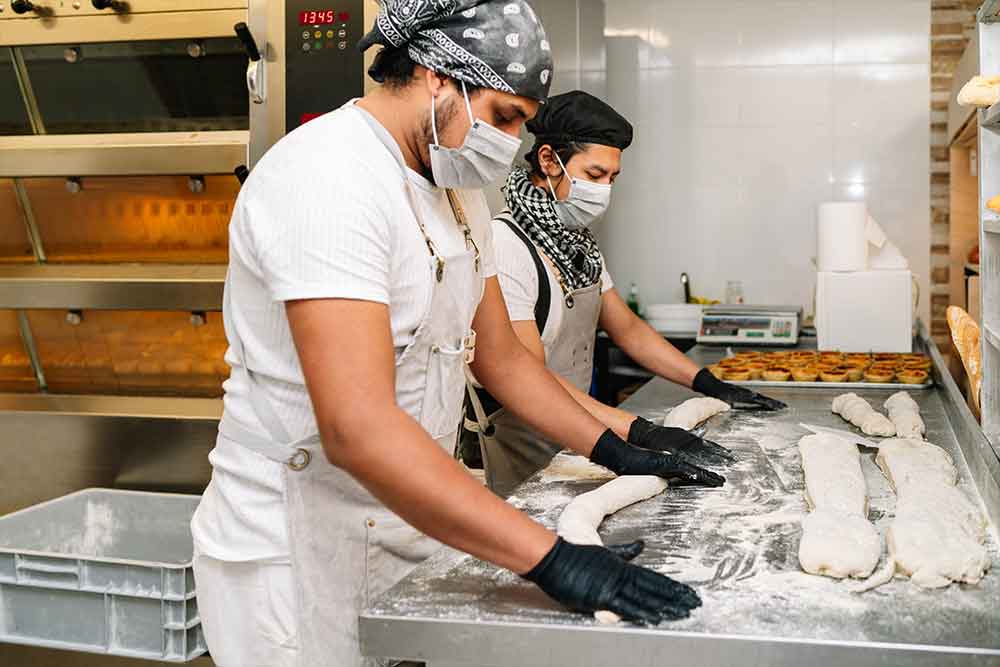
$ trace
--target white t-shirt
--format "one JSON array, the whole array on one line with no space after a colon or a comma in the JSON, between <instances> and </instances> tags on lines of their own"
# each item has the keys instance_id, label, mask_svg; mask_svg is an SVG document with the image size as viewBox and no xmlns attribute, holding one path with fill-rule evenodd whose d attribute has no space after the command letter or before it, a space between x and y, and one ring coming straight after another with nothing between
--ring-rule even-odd
<instances>
[{"instance_id":1,"label":"white t-shirt","mask_svg":"<svg viewBox=\"0 0 1000 667\"><path fill-rule=\"evenodd\" d=\"M494 219L492 225L498 280L501 287L511 321L535 321L535 306L539 296L538 272L530 252L526 245L502 220ZM554 340L562 324L562 291L553 268L543 252L539 249L548 276L551 298L548 318L541 337L547 359L549 358ZM602 256L601 294L605 293L615 287Z\"/></svg>"},{"instance_id":2,"label":"white t-shirt","mask_svg":"<svg viewBox=\"0 0 1000 667\"><path fill-rule=\"evenodd\" d=\"M273 403L292 439L306 438L318 429L286 317L284 302L297 299L349 298L388 304L390 310L391 330L397 358L411 341L430 304L433 281L428 249L407 198L401 167L357 108L350 104L294 130L268 151L252 172L237 199L230 225L230 259L231 317L263 395ZM199 553L221 560L284 560L289 554L285 520L282 466L220 435L209 457L214 474L191 526ZM464 252L465 242L444 192L416 173L407 169L428 233L443 256ZM481 191L462 191L458 193L481 253L483 277L496 275L488 206ZM250 405L244 373L234 373L224 385L224 412L252 431L266 433ZM231 347L225 359L232 367L236 362Z\"/></svg>"}]
</instances>

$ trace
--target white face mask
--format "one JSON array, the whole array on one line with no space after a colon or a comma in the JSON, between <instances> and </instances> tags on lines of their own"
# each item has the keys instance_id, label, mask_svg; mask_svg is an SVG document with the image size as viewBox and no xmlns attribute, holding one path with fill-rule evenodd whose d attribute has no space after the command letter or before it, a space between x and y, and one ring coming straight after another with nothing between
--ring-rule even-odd
<instances>
[{"instance_id":1,"label":"white face mask","mask_svg":"<svg viewBox=\"0 0 1000 667\"><path fill-rule=\"evenodd\" d=\"M582 179L573 178L569 174L560 157L553 151L565 177L570 178L571 185L568 197L564 200L558 200L551 180L546 176L554 200L554 208L564 227L571 230L575 230L585 228L604 214L609 206L611 195L611 185L596 183Z\"/></svg>"},{"instance_id":2,"label":"white face mask","mask_svg":"<svg viewBox=\"0 0 1000 667\"><path fill-rule=\"evenodd\" d=\"M506 174L510 169L521 145L522 141L503 132L481 120L474 118L464 81L462 87L465 104L471 125L461 147L456 149L443 147L439 143L436 124L435 99L431 98L431 118L434 143L430 145L431 169L436 186L444 188L477 189L482 188Z\"/></svg>"}]
</instances>

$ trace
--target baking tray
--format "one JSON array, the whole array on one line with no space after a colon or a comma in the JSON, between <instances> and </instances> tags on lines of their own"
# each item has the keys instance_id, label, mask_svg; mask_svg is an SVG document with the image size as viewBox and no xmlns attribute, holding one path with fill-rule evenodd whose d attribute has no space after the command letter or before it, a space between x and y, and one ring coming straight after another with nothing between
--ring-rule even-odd
<instances>
[{"instance_id":1,"label":"baking tray","mask_svg":"<svg viewBox=\"0 0 1000 667\"><path fill-rule=\"evenodd\" d=\"M757 380L749 381L726 381L732 384L750 387L766 387L773 388L778 387L795 388L852 389L895 390L924 390L934 387L933 379L923 384L883 383L855 382L800 382L794 381L778 382Z\"/></svg>"}]
</instances>

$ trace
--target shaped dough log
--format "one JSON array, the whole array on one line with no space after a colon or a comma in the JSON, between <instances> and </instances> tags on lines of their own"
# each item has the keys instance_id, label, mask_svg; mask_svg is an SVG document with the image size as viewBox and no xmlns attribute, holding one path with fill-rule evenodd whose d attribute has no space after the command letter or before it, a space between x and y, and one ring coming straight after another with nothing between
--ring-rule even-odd
<instances>
[{"instance_id":1,"label":"shaped dough log","mask_svg":"<svg viewBox=\"0 0 1000 667\"><path fill-rule=\"evenodd\" d=\"M887 398L884 405L896 430L896 435L901 438L909 438L922 439L926 431L926 426L920 415L919 406L907 392L901 391Z\"/></svg>"},{"instance_id":2,"label":"shaped dough log","mask_svg":"<svg viewBox=\"0 0 1000 667\"><path fill-rule=\"evenodd\" d=\"M853 393L848 393L833 399L832 411L862 430L867 435L890 437L896 434L895 426L888 418L874 410L866 400Z\"/></svg>"},{"instance_id":3,"label":"shaped dough log","mask_svg":"<svg viewBox=\"0 0 1000 667\"><path fill-rule=\"evenodd\" d=\"M581 545L604 545L597 531L605 517L627 506L655 496L667 488L667 481L657 476L621 476L594 490L574 498L563 511L559 518L557 531L560 536L571 543Z\"/></svg>"},{"instance_id":4,"label":"shaped dough log","mask_svg":"<svg viewBox=\"0 0 1000 667\"><path fill-rule=\"evenodd\" d=\"M597 529L605 517L627 506L655 496L667 488L667 482L658 476L621 476L594 490L574 498L563 511L558 522L557 532L564 539L574 544L603 546L603 542L598 534ZM597 611L594 616L601 624L613 624L621 621L617 615L609 611Z\"/></svg>"},{"instance_id":5,"label":"shaped dough log","mask_svg":"<svg viewBox=\"0 0 1000 667\"><path fill-rule=\"evenodd\" d=\"M984 545L987 523L982 513L957 486L957 472L950 456L940 447L917 439L892 439L881 442L876 461L897 492L896 516L886 533L889 553L897 571L909 576L915 584L927 588L946 586L953 582L977 583L989 568L990 562Z\"/></svg>"},{"instance_id":6,"label":"shaped dough log","mask_svg":"<svg viewBox=\"0 0 1000 667\"><path fill-rule=\"evenodd\" d=\"M799 562L804 572L842 579L846 577L864 578L871 574L880 559L881 544L878 532L868 520L861 516L847 515L831 510L815 510L802 521L803 534L799 546Z\"/></svg>"},{"instance_id":7,"label":"shaped dough log","mask_svg":"<svg viewBox=\"0 0 1000 667\"><path fill-rule=\"evenodd\" d=\"M871 574L878 563L881 549L878 532L867 519L867 491L856 444L835 436L821 434L802 437L799 444L806 484L806 501L815 510L802 521L803 533L799 548L799 562L805 572L838 578L851 577L864 578Z\"/></svg>"},{"instance_id":8,"label":"shaped dough log","mask_svg":"<svg viewBox=\"0 0 1000 667\"><path fill-rule=\"evenodd\" d=\"M950 455L938 446L920 440L895 438L879 442L879 450L875 460L877 464L886 476L897 494L902 495L902 491L910 484L944 486L954 486L957 481L957 471Z\"/></svg>"},{"instance_id":9,"label":"shaped dough log","mask_svg":"<svg viewBox=\"0 0 1000 667\"><path fill-rule=\"evenodd\" d=\"M728 411L732 408L725 402L718 399L707 397L701 397L688 400L671 410L664 420L664 426L680 428L689 430L717 414Z\"/></svg>"}]
</instances>

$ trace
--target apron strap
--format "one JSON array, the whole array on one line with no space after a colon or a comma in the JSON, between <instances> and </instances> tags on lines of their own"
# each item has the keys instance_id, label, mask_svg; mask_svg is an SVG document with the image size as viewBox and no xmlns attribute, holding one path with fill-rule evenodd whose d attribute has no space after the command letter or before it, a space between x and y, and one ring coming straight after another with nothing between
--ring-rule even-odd
<instances>
[{"instance_id":1,"label":"apron strap","mask_svg":"<svg viewBox=\"0 0 1000 667\"><path fill-rule=\"evenodd\" d=\"M530 253L538 275L538 288L539 292L534 311L536 324L540 335L542 336L549 316L551 299L551 290L547 271L538 251L535 245L518 225L510 213L505 211L496 216L495 220L503 221L511 230L526 246Z\"/></svg>"}]
</instances>

